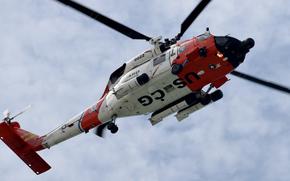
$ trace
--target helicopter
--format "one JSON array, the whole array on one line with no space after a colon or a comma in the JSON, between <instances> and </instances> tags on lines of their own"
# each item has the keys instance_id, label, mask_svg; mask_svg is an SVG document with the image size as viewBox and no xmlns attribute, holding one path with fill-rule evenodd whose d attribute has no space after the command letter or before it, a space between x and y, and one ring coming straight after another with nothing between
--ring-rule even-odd
<instances>
[{"instance_id":1,"label":"helicopter","mask_svg":"<svg viewBox=\"0 0 290 181\"><path fill-rule=\"evenodd\" d=\"M74 1L66 0L54 0L60 3L68 6L78 11L132 39L136 39L148 41L152 45L151 49L147 50L131 59L118 68L110 75L108 83L105 88L104 92L99 101L71 119L51 132L43 136L39 136L22 129L17 121L13 122L16 117L28 109L26 109L11 117L10 111L5 111L3 122L0 125L0 139L17 154L36 174L40 174L50 169L50 167L36 152L53 146L82 133L86 133L93 129L98 136L103 136L105 129L107 129L114 134L119 130L116 124L117 118L126 117L151 113L150 121L152 125L156 125L170 115L176 113L175 117L180 122L196 111L201 109L219 100L223 97L223 93L219 88L230 80L226 76L230 74L273 89L281 91L286 93L290 93L290 89L286 87L239 72L235 70L245 59L247 53L253 48L255 43L252 37L242 41L230 36L213 36L207 28L205 33L188 40L179 41L183 35L198 16L206 7L212 1L208 0L202 0L183 22L179 33L173 38L162 41L161 37L152 38L134 30L78 3Z\"/></svg>"}]
</instances>

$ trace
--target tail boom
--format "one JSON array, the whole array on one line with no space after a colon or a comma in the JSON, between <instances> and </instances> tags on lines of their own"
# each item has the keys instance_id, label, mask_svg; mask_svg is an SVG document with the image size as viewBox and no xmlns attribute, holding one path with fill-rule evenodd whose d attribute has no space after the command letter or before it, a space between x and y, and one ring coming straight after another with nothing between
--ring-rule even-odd
<instances>
[{"instance_id":1,"label":"tail boom","mask_svg":"<svg viewBox=\"0 0 290 181\"><path fill-rule=\"evenodd\" d=\"M40 174L50 169L51 168L36 152L44 149L49 148L59 143L69 139L83 132L87 132L91 129L104 123L110 119L108 119L102 115L105 114L99 110L102 106L102 111L104 111L106 104L105 97L104 97L92 106L88 108L83 112L69 120L68 122L60 126L54 130L47 134L41 137L25 130L21 129L19 123L17 122L4 121L0 123L0 139L28 165L36 174Z\"/></svg>"},{"instance_id":2,"label":"tail boom","mask_svg":"<svg viewBox=\"0 0 290 181\"><path fill-rule=\"evenodd\" d=\"M95 104L91 106L76 116L72 118L66 123L57 128L44 136L42 145L46 148L49 148L57 144L73 137L84 132L86 133L91 129L96 127L106 122L108 120L106 119L100 119L100 110L101 106L106 106L105 100L104 102L105 98L102 98Z\"/></svg>"}]
</instances>

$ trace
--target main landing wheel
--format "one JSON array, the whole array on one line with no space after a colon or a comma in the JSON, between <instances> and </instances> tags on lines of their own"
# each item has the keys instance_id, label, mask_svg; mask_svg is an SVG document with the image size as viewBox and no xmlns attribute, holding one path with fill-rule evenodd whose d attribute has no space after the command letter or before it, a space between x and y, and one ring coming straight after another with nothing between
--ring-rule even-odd
<instances>
[{"instance_id":1,"label":"main landing wheel","mask_svg":"<svg viewBox=\"0 0 290 181\"><path fill-rule=\"evenodd\" d=\"M204 96L200 97L200 103L205 106L206 105L208 105L211 101L211 96L209 94L205 94L207 95L202 95Z\"/></svg>"},{"instance_id":2,"label":"main landing wheel","mask_svg":"<svg viewBox=\"0 0 290 181\"><path fill-rule=\"evenodd\" d=\"M215 102L222 98L223 96L223 92L221 90L217 90L212 93L210 95L212 101Z\"/></svg>"},{"instance_id":3,"label":"main landing wheel","mask_svg":"<svg viewBox=\"0 0 290 181\"><path fill-rule=\"evenodd\" d=\"M176 75L182 71L183 67L183 65L181 64L174 64L173 63L172 68L171 70L172 74Z\"/></svg>"},{"instance_id":4,"label":"main landing wheel","mask_svg":"<svg viewBox=\"0 0 290 181\"><path fill-rule=\"evenodd\" d=\"M107 129L111 131L112 134L114 134L118 132L118 128L116 124L112 122L109 124L108 123Z\"/></svg>"}]
</instances>

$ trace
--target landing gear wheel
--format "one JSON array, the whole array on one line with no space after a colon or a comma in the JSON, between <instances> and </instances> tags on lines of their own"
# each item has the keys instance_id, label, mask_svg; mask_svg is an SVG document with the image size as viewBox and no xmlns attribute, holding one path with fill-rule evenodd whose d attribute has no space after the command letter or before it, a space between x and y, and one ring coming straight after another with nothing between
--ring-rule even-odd
<instances>
[{"instance_id":1,"label":"landing gear wheel","mask_svg":"<svg viewBox=\"0 0 290 181\"><path fill-rule=\"evenodd\" d=\"M112 122L113 123L108 124L107 129L111 131L112 134L114 134L118 132L118 128L116 124Z\"/></svg>"},{"instance_id":2,"label":"landing gear wheel","mask_svg":"<svg viewBox=\"0 0 290 181\"><path fill-rule=\"evenodd\" d=\"M218 90L214 91L214 92L210 94L211 100L215 102L223 97L223 92L221 90Z\"/></svg>"},{"instance_id":3,"label":"landing gear wheel","mask_svg":"<svg viewBox=\"0 0 290 181\"><path fill-rule=\"evenodd\" d=\"M205 106L206 105L208 105L211 101L211 96L208 94L205 95L201 97L200 98L200 103Z\"/></svg>"},{"instance_id":4,"label":"landing gear wheel","mask_svg":"<svg viewBox=\"0 0 290 181\"><path fill-rule=\"evenodd\" d=\"M116 125L113 127L114 128L110 130L112 134L114 134L118 132L118 127Z\"/></svg>"},{"instance_id":5,"label":"landing gear wheel","mask_svg":"<svg viewBox=\"0 0 290 181\"><path fill-rule=\"evenodd\" d=\"M176 75L182 71L183 67L183 65L181 64L174 64L173 63L172 68L171 70L172 74Z\"/></svg>"}]
</instances>

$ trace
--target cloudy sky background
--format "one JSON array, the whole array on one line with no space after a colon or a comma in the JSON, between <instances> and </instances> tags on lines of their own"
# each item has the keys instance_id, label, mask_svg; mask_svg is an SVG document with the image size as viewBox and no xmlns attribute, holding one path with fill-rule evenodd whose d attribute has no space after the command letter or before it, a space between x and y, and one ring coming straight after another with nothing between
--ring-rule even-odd
<instances>
[{"instance_id":1,"label":"cloudy sky background","mask_svg":"<svg viewBox=\"0 0 290 181\"><path fill-rule=\"evenodd\" d=\"M282 94L230 76L231 80L222 89L225 95L222 100L192 115L182 123L178 123L172 116L155 127L151 126L146 116L119 119L117 123L120 129L117 135L109 135L103 140L90 133L81 135L39 154L52 166L51 170L38 177L11 151L1 142L0 147L0 181L17 180L29 181L40 180L102 180L107 181L124 180L153 181L174 180L190 181L217 180L248 181L252 180L267 181L290 181L290 96ZM14 113L29 104L33 105L32 109L20 118L22 127L37 134L43 135L81 111L100 97L111 72L124 62L150 46L144 41L134 41L51 0L24 0L0 0L0 7L0 101L0 111L8 108ZM290 22L290 1L284 0L269 1L257 0L214 0L204 12L185 34L184 39L203 33L208 25L213 34L220 35L230 34L241 39L252 37L256 40L256 46L247 57L245 63L239 67L240 71L278 82L290 86ZM120 1L82 0L84 4L150 36L158 36L173 37L179 30L180 24L199 1L181 0L158 0L136 1L132 0Z\"/></svg>"}]
</instances>

